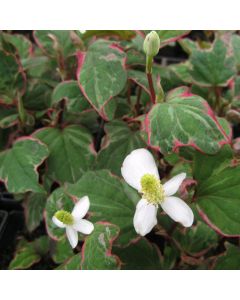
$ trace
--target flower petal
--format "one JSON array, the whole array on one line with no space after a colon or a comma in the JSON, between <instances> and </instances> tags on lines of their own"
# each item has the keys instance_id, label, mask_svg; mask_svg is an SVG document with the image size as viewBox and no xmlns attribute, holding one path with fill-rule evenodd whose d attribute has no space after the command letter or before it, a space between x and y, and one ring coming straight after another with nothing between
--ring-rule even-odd
<instances>
[{"instance_id":1,"label":"flower petal","mask_svg":"<svg viewBox=\"0 0 240 300\"><path fill-rule=\"evenodd\" d=\"M175 194L178 190L183 181L186 177L186 173L180 173L172 178L163 185L164 191L166 196L171 196Z\"/></svg>"},{"instance_id":2,"label":"flower petal","mask_svg":"<svg viewBox=\"0 0 240 300\"><path fill-rule=\"evenodd\" d=\"M141 148L131 152L125 159L122 166L121 171L123 177L128 184L139 191L141 190L141 186L140 182L141 178L144 174L152 174L159 178L158 170L154 159L151 153L147 150L143 148Z\"/></svg>"},{"instance_id":3,"label":"flower petal","mask_svg":"<svg viewBox=\"0 0 240 300\"><path fill-rule=\"evenodd\" d=\"M133 222L136 232L142 236L144 236L149 233L152 229L157 223L157 217L156 219L157 211L157 207L154 205L148 203L145 199L141 199L138 204L137 204Z\"/></svg>"},{"instance_id":4,"label":"flower petal","mask_svg":"<svg viewBox=\"0 0 240 300\"><path fill-rule=\"evenodd\" d=\"M54 216L52 218L53 223L54 223L57 227L64 228L67 226L59 220Z\"/></svg>"},{"instance_id":5,"label":"flower petal","mask_svg":"<svg viewBox=\"0 0 240 300\"><path fill-rule=\"evenodd\" d=\"M82 219L87 213L89 209L90 205L89 197L88 196L84 196L76 203L72 212L72 215L76 221Z\"/></svg>"},{"instance_id":6,"label":"flower petal","mask_svg":"<svg viewBox=\"0 0 240 300\"><path fill-rule=\"evenodd\" d=\"M66 229L66 234L70 244L72 248L75 248L77 246L78 242L78 234L76 230L71 226L67 226Z\"/></svg>"},{"instance_id":7,"label":"flower petal","mask_svg":"<svg viewBox=\"0 0 240 300\"><path fill-rule=\"evenodd\" d=\"M182 200L180 198L171 196L172 197L166 197L161 205L163 209L174 221L179 222L185 227L189 227L193 224L194 218L193 212L192 211L190 207Z\"/></svg>"},{"instance_id":8,"label":"flower petal","mask_svg":"<svg viewBox=\"0 0 240 300\"><path fill-rule=\"evenodd\" d=\"M83 233L84 234L91 234L94 229L94 226L90 221L84 219L77 221L73 226L73 228L79 232Z\"/></svg>"}]
</instances>

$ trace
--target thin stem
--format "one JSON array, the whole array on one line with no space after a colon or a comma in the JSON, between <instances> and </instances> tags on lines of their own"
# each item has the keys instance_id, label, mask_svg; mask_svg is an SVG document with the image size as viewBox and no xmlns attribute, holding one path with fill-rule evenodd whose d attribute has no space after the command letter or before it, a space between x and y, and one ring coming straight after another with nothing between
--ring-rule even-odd
<instances>
[{"instance_id":1,"label":"thin stem","mask_svg":"<svg viewBox=\"0 0 240 300\"><path fill-rule=\"evenodd\" d=\"M221 107L221 87L215 87L214 90L216 98L216 100L215 107L218 112L219 113L220 113Z\"/></svg>"},{"instance_id":2,"label":"thin stem","mask_svg":"<svg viewBox=\"0 0 240 300\"><path fill-rule=\"evenodd\" d=\"M151 101L154 105L156 102L156 97L154 88L153 84L152 75L151 73L147 73L147 77L149 85L149 88L151 97Z\"/></svg>"},{"instance_id":3,"label":"thin stem","mask_svg":"<svg viewBox=\"0 0 240 300\"><path fill-rule=\"evenodd\" d=\"M66 102L65 104L65 99L63 99L62 101L61 99L60 106L60 110L58 118L58 122L61 128L63 127L64 119L64 114L65 106Z\"/></svg>"}]
</instances>

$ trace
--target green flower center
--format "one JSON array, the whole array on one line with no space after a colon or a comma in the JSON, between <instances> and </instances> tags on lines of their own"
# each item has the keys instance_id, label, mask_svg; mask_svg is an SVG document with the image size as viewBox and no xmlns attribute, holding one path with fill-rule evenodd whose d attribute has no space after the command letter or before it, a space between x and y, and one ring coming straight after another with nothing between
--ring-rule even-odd
<instances>
[{"instance_id":1,"label":"green flower center","mask_svg":"<svg viewBox=\"0 0 240 300\"><path fill-rule=\"evenodd\" d=\"M55 214L55 216L58 220L67 225L73 225L74 221L73 216L71 215L72 214L64 210L59 210L61 211L57 211Z\"/></svg>"},{"instance_id":2,"label":"green flower center","mask_svg":"<svg viewBox=\"0 0 240 300\"><path fill-rule=\"evenodd\" d=\"M143 198L147 200L150 203L156 205L160 204L164 199L165 196L164 193L163 185L162 185L160 180L153 175L151 174L145 174L141 179L141 193L143 194Z\"/></svg>"}]
</instances>

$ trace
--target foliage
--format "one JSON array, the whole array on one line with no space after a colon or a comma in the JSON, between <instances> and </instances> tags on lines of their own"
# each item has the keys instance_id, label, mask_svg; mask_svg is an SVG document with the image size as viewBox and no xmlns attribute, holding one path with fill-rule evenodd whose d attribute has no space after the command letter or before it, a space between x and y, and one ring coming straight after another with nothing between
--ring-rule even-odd
<instances>
[{"instance_id":1,"label":"foliage","mask_svg":"<svg viewBox=\"0 0 240 300\"><path fill-rule=\"evenodd\" d=\"M8 269L21 269L38 268L39 264L46 264L46 268L66 270L79 269L239 269L240 207L240 180L239 149L240 117L240 39L239 32L232 31L227 43L224 31L203 32L196 40L190 31L164 30L156 31L160 39L160 52L152 61L147 61L148 66L146 75L146 58L143 48L143 41L150 31L92 30L86 32L49 30L17 34L10 31L0 33L0 172L1 190L11 193L24 207L25 225L24 236L19 236L14 256ZM187 176L177 194L190 205L194 213L195 222L191 228L185 228L171 221L159 208L158 213L158 225L145 237L139 237L134 228L133 221L136 206L141 196L122 179L121 167L126 155L138 148L148 148L154 155L161 178L165 179L185 171ZM90 201L89 213L85 216L94 224L94 231L89 235L78 234L79 242L74 250L70 247L64 230L55 226L51 219L58 210L72 211L75 203L83 196L88 196ZM181 60L172 62L162 57L173 49L180 52Z\"/></svg>"}]
</instances>

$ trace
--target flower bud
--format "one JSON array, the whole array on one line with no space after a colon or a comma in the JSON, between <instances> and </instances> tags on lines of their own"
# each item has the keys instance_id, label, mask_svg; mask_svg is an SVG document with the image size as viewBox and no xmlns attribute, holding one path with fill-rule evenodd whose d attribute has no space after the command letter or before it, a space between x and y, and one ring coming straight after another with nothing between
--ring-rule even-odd
<instances>
[{"instance_id":1,"label":"flower bud","mask_svg":"<svg viewBox=\"0 0 240 300\"><path fill-rule=\"evenodd\" d=\"M160 46L160 39L156 31L151 31L146 37L143 44L143 49L146 55L150 57L153 57L158 54L158 53Z\"/></svg>"}]
</instances>

